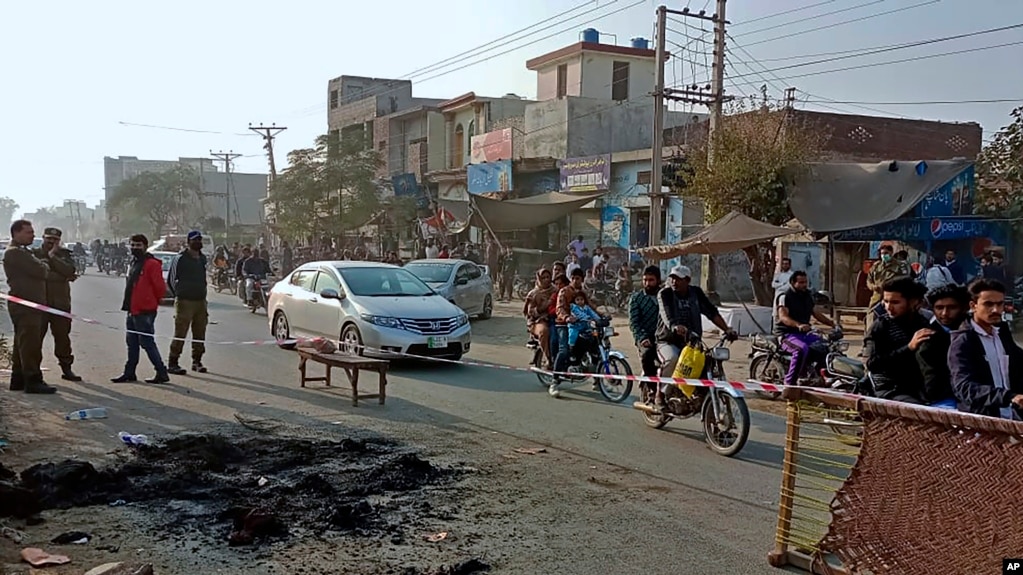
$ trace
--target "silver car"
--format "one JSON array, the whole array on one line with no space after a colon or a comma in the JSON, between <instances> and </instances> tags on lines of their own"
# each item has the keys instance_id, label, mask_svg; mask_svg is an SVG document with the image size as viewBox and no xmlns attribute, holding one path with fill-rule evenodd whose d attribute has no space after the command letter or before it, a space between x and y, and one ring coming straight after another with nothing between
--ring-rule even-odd
<instances>
[{"instance_id":1,"label":"silver car","mask_svg":"<svg viewBox=\"0 0 1023 575\"><path fill-rule=\"evenodd\" d=\"M485 319L491 318L493 310L493 282L484 267L467 260L449 259L421 259L408 262L403 268L414 274L441 295L470 315Z\"/></svg>"},{"instance_id":2,"label":"silver car","mask_svg":"<svg viewBox=\"0 0 1023 575\"><path fill-rule=\"evenodd\" d=\"M162 270L165 283L167 282L171 265L174 259L180 252L160 251L150 251L149 253L161 261ZM163 299L160 303L169 303L174 301L174 297L168 289Z\"/></svg>"},{"instance_id":3,"label":"silver car","mask_svg":"<svg viewBox=\"0 0 1023 575\"><path fill-rule=\"evenodd\" d=\"M303 336L338 338L341 352L368 356L392 357L396 354L459 359L470 350L471 332L468 317L465 313L404 268L382 263L350 261L323 261L304 264L276 283L270 291L268 306L271 333L278 341Z\"/></svg>"}]
</instances>

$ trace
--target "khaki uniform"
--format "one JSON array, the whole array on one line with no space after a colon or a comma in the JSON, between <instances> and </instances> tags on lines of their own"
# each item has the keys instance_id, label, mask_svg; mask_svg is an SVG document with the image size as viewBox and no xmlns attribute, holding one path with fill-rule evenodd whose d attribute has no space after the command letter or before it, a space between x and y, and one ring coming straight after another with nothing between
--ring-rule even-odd
<instances>
[{"instance_id":1,"label":"khaki uniform","mask_svg":"<svg viewBox=\"0 0 1023 575\"><path fill-rule=\"evenodd\" d=\"M12 386L42 382L41 364L42 360L42 334L44 313L17 303L8 302L7 306L15 331L12 353ZM46 279L49 272L49 265L34 256L28 247L11 245L5 251L3 257L3 265L9 288L10 295L46 305Z\"/></svg>"},{"instance_id":2,"label":"khaki uniform","mask_svg":"<svg viewBox=\"0 0 1023 575\"><path fill-rule=\"evenodd\" d=\"M907 262L893 258L887 263L881 260L875 262L870 269L867 276L867 286L872 292L868 307L871 310L883 299L882 288L884 284L892 280L903 277L911 277L911 271ZM874 313L868 312L866 320L866 328L869 329L873 322L874 318Z\"/></svg>"},{"instance_id":3,"label":"khaki uniform","mask_svg":"<svg viewBox=\"0 0 1023 575\"><path fill-rule=\"evenodd\" d=\"M46 305L67 312L71 312L71 294L70 283L77 278L76 270L72 254L69 250L60 248L55 256L50 257L44 248L37 248L34 253L37 258L47 263L50 268L46 278ZM54 352L62 369L70 368L74 361L70 337L72 319L51 314L45 314L42 327L41 338L45 338L47 331L52 333L54 341Z\"/></svg>"}]
</instances>

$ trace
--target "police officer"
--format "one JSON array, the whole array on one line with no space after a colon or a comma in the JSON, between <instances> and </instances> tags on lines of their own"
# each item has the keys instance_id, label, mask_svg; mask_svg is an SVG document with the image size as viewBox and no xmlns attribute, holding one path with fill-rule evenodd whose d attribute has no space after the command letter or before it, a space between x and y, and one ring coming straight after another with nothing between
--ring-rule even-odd
<instances>
[{"instance_id":1,"label":"police officer","mask_svg":"<svg viewBox=\"0 0 1023 575\"><path fill-rule=\"evenodd\" d=\"M11 391L24 391L28 393L49 394L56 392L56 388L45 384L41 373L43 312L9 301L7 306L14 328L13 360L10 387ZM3 256L3 266L9 287L10 295L45 305L46 282L49 266L34 256L30 248L34 238L34 230L30 221L17 219L11 226L11 241Z\"/></svg>"},{"instance_id":2,"label":"police officer","mask_svg":"<svg viewBox=\"0 0 1023 575\"><path fill-rule=\"evenodd\" d=\"M34 251L35 256L48 264L49 270L46 280L46 305L70 313L71 309L71 296L70 283L78 278L72 252L61 245L62 230L54 227L49 227L44 229L42 246ZM61 369L61 378L67 381L77 382L83 379L72 371L73 357L70 337L71 319L53 314L45 314L42 329L43 340L48 330L53 336L55 353Z\"/></svg>"}]
</instances>

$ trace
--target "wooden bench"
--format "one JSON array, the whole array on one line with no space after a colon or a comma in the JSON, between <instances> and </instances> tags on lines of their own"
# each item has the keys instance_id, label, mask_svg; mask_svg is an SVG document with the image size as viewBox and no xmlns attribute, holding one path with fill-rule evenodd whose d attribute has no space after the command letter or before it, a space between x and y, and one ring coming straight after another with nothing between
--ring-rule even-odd
<instances>
[{"instance_id":1,"label":"wooden bench","mask_svg":"<svg viewBox=\"0 0 1023 575\"><path fill-rule=\"evenodd\" d=\"M313 350L297 349L299 356L300 386L304 388L307 382L314 382L323 381L328 388L332 385L331 372L334 367L343 369L352 388L352 405L357 406L360 398L366 399L379 398L379 404L385 404L387 379L387 372L389 365L389 361L355 356L338 353L323 354ZM360 394L358 390L359 380L359 375L362 370L378 373L378 394ZM307 361L312 361L326 366L325 377L307 377Z\"/></svg>"}]
</instances>

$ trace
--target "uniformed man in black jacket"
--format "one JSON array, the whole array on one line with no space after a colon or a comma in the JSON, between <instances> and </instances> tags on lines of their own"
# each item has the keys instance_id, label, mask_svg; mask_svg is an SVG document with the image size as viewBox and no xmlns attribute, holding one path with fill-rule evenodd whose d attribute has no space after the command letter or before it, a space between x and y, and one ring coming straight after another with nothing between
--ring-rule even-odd
<instances>
[{"instance_id":1,"label":"uniformed man in black jacket","mask_svg":"<svg viewBox=\"0 0 1023 575\"><path fill-rule=\"evenodd\" d=\"M48 306L71 313L71 294L70 283L77 279L76 267L71 251L61 246L62 231L54 227L49 227L44 230L42 246L33 251L35 256L48 264L49 270L46 281L46 302ZM54 351L61 369L61 379L76 382L83 380L71 370L74 359L70 336L72 319L52 314L45 314L42 327L42 338L49 331L53 335Z\"/></svg>"},{"instance_id":2,"label":"uniformed man in black jacket","mask_svg":"<svg viewBox=\"0 0 1023 575\"><path fill-rule=\"evenodd\" d=\"M53 394L57 389L43 382L41 369L43 312L14 302L8 302L7 306L14 328L12 375L10 385L11 390L39 394ZM34 240L34 230L30 221L17 219L11 226L11 241L3 256L3 265L9 288L10 295L41 304L46 304L46 282L49 266L34 256L29 247Z\"/></svg>"},{"instance_id":3,"label":"uniformed man in black jacket","mask_svg":"<svg viewBox=\"0 0 1023 575\"><path fill-rule=\"evenodd\" d=\"M171 264L168 274L168 288L175 298L175 329L174 339L171 344L167 369L170 374L181 375L188 373L179 365L179 359L183 351L185 339L191 329L192 343L191 351L192 370L201 373L206 373L207 369L202 363L205 347L206 330L208 322L207 281L207 260L202 251L203 244L201 232L194 230L187 233L187 248L175 257Z\"/></svg>"}]
</instances>

